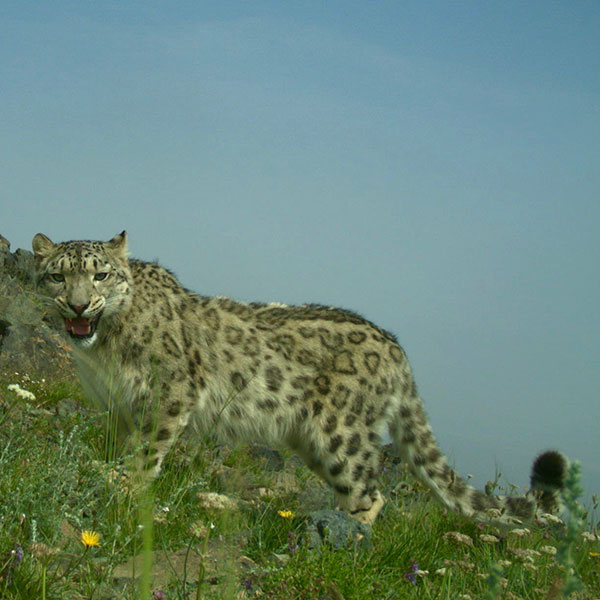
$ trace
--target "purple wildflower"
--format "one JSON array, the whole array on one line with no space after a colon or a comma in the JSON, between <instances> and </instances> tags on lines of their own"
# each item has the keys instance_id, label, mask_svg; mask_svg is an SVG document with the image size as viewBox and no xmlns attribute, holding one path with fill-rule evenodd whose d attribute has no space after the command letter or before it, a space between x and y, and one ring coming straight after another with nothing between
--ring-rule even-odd
<instances>
[{"instance_id":1,"label":"purple wildflower","mask_svg":"<svg viewBox=\"0 0 600 600\"><path fill-rule=\"evenodd\" d=\"M166 595L162 590L158 589L153 592L152 597L153 600L166 600Z\"/></svg>"},{"instance_id":2,"label":"purple wildflower","mask_svg":"<svg viewBox=\"0 0 600 600\"><path fill-rule=\"evenodd\" d=\"M416 560L413 560L409 568L408 572L404 573L404 577L408 580L413 584L416 584L416 576L417 578L416 572L419 571L419 566Z\"/></svg>"}]
</instances>

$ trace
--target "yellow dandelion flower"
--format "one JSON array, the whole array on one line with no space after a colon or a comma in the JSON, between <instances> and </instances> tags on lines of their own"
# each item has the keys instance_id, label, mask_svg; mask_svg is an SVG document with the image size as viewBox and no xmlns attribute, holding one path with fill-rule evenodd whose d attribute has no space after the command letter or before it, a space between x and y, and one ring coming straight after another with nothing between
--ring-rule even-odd
<instances>
[{"instance_id":1,"label":"yellow dandelion flower","mask_svg":"<svg viewBox=\"0 0 600 600\"><path fill-rule=\"evenodd\" d=\"M289 510L278 510L277 513L280 517L287 519L290 519L294 517L295 516L293 512Z\"/></svg>"},{"instance_id":2,"label":"yellow dandelion flower","mask_svg":"<svg viewBox=\"0 0 600 600\"><path fill-rule=\"evenodd\" d=\"M99 540L100 536L98 533L94 531L84 530L81 535L81 541L83 545L87 548L100 546Z\"/></svg>"}]
</instances>

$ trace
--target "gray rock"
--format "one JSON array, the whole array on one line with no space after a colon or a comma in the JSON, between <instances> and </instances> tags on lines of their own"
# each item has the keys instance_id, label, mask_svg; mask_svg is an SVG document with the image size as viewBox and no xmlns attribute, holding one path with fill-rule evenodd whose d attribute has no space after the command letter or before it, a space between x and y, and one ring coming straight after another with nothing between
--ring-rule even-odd
<instances>
[{"instance_id":1,"label":"gray rock","mask_svg":"<svg viewBox=\"0 0 600 600\"><path fill-rule=\"evenodd\" d=\"M15 260L13 256L8 247L4 246L0 246L0 272L6 273L14 269Z\"/></svg>"},{"instance_id":2,"label":"gray rock","mask_svg":"<svg viewBox=\"0 0 600 600\"><path fill-rule=\"evenodd\" d=\"M360 523L349 515L341 511L335 510L318 510L308 514L301 537L301 543L312 549L317 548L326 543L336 549L356 546L361 549L369 549L371 542L371 527Z\"/></svg>"},{"instance_id":3,"label":"gray rock","mask_svg":"<svg viewBox=\"0 0 600 600\"><path fill-rule=\"evenodd\" d=\"M22 249L17 249L13 255L15 263L14 268L15 272L27 281L33 282L34 266L34 258L32 252Z\"/></svg>"},{"instance_id":4,"label":"gray rock","mask_svg":"<svg viewBox=\"0 0 600 600\"><path fill-rule=\"evenodd\" d=\"M279 451L270 448L259 444L252 444L248 446L248 451L251 457L262 459L266 468L272 471L281 471L284 467L285 462L282 455Z\"/></svg>"},{"instance_id":5,"label":"gray rock","mask_svg":"<svg viewBox=\"0 0 600 600\"><path fill-rule=\"evenodd\" d=\"M34 260L31 252L21 249L11 253L8 247L0 244L0 370L5 372L14 371L43 375L62 371L66 374L72 375L68 344L47 324L45 310L35 291L33 281Z\"/></svg>"}]
</instances>

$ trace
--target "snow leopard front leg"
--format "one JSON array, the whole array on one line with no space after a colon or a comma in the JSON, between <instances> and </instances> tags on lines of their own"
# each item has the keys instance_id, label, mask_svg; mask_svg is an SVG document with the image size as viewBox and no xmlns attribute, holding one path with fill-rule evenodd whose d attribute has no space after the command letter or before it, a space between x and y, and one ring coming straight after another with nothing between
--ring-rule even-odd
<instances>
[{"instance_id":1,"label":"snow leopard front leg","mask_svg":"<svg viewBox=\"0 0 600 600\"><path fill-rule=\"evenodd\" d=\"M180 392L176 384L164 382L157 390L156 386L146 391L141 391L137 393L132 404L134 452L134 464L129 466L138 484L147 484L159 474L164 458L187 423L190 415L183 412L183 403L179 400Z\"/></svg>"}]
</instances>

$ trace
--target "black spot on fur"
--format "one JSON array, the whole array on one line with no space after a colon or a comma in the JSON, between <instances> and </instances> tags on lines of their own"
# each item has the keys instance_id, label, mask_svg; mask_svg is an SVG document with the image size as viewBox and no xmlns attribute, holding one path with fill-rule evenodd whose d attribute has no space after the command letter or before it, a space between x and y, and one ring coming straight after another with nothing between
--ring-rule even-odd
<instances>
[{"instance_id":1,"label":"black spot on fur","mask_svg":"<svg viewBox=\"0 0 600 600\"><path fill-rule=\"evenodd\" d=\"M181 402L177 401L173 401L169 406L167 410L167 414L171 416L176 416L180 414L181 408Z\"/></svg>"},{"instance_id":2,"label":"black spot on fur","mask_svg":"<svg viewBox=\"0 0 600 600\"><path fill-rule=\"evenodd\" d=\"M163 347L166 353L177 358L181 357L182 354L175 339L166 331L162 335Z\"/></svg>"},{"instance_id":3,"label":"black spot on fur","mask_svg":"<svg viewBox=\"0 0 600 600\"><path fill-rule=\"evenodd\" d=\"M355 414L349 413L351 414L347 414L344 421L345 425L349 427L353 425L357 418Z\"/></svg>"},{"instance_id":4,"label":"black spot on fur","mask_svg":"<svg viewBox=\"0 0 600 600\"><path fill-rule=\"evenodd\" d=\"M364 396L360 393L355 395L354 399L350 408L351 412L358 416L362 413L364 401Z\"/></svg>"},{"instance_id":5,"label":"black spot on fur","mask_svg":"<svg viewBox=\"0 0 600 600\"><path fill-rule=\"evenodd\" d=\"M330 388L330 381L329 377L325 375L322 375L315 378L314 382L317 390L320 394L325 395L329 394Z\"/></svg>"},{"instance_id":6,"label":"black spot on fur","mask_svg":"<svg viewBox=\"0 0 600 600\"><path fill-rule=\"evenodd\" d=\"M368 437L369 441L375 444L379 445L381 440L381 436L378 433L374 432L369 432Z\"/></svg>"},{"instance_id":7,"label":"black spot on fur","mask_svg":"<svg viewBox=\"0 0 600 600\"><path fill-rule=\"evenodd\" d=\"M377 414L375 410L375 407L371 404L369 404L366 409L365 416L365 424L369 427L370 427L376 422L377 418Z\"/></svg>"},{"instance_id":8,"label":"black spot on fur","mask_svg":"<svg viewBox=\"0 0 600 600\"><path fill-rule=\"evenodd\" d=\"M157 441L160 441L168 439L171 437L171 433L169 429L167 428L162 428L157 432L157 436L156 437Z\"/></svg>"},{"instance_id":9,"label":"black spot on fur","mask_svg":"<svg viewBox=\"0 0 600 600\"><path fill-rule=\"evenodd\" d=\"M405 430L403 433L402 439L402 443L411 444L415 442L416 441L416 437L414 432L410 430Z\"/></svg>"},{"instance_id":10,"label":"black spot on fur","mask_svg":"<svg viewBox=\"0 0 600 600\"><path fill-rule=\"evenodd\" d=\"M246 383L242 374L236 371L231 374L231 381L235 390L239 392L243 390L246 386Z\"/></svg>"},{"instance_id":11,"label":"black spot on fur","mask_svg":"<svg viewBox=\"0 0 600 600\"><path fill-rule=\"evenodd\" d=\"M332 453L336 452L343 442L343 439L341 435L337 435L333 437L332 436L329 447L329 452Z\"/></svg>"},{"instance_id":12,"label":"black spot on fur","mask_svg":"<svg viewBox=\"0 0 600 600\"><path fill-rule=\"evenodd\" d=\"M370 352L365 354L365 365L367 369L371 375L375 375L379 367L381 359L379 354L376 352Z\"/></svg>"},{"instance_id":13,"label":"black spot on fur","mask_svg":"<svg viewBox=\"0 0 600 600\"><path fill-rule=\"evenodd\" d=\"M281 371L278 367L274 366L268 366L265 371L265 377L267 388L271 391L278 391L280 388L283 381L283 375Z\"/></svg>"},{"instance_id":14,"label":"black spot on fur","mask_svg":"<svg viewBox=\"0 0 600 600\"><path fill-rule=\"evenodd\" d=\"M417 453L413 455L412 460L413 465L417 467L426 464L426 459L422 455Z\"/></svg>"},{"instance_id":15,"label":"black spot on fur","mask_svg":"<svg viewBox=\"0 0 600 600\"><path fill-rule=\"evenodd\" d=\"M361 438L359 433L354 433L348 441L346 451L347 455L350 456L357 454L360 449L361 442Z\"/></svg>"},{"instance_id":16,"label":"black spot on fur","mask_svg":"<svg viewBox=\"0 0 600 600\"><path fill-rule=\"evenodd\" d=\"M356 464L354 468L352 473L352 477L354 481L358 481L361 478L364 471L364 465L360 464Z\"/></svg>"},{"instance_id":17,"label":"black spot on fur","mask_svg":"<svg viewBox=\"0 0 600 600\"><path fill-rule=\"evenodd\" d=\"M442 456L441 452L438 448L434 448L428 453L427 457L429 462L434 463L438 461Z\"/></svg>"},{"instance_id":18,"label":"black spot on fur","mask_svg":"<svg viewBox=\"0 0 600 600\"><path fill-rule=\"evenodd\" d=\"M348 339L351 343L356 344L360 344L365 341L366 337L367 337L365 333L361 331L357 330L358 331L353 331L348 334Z\"/></svg>"},{"instance_id":19,"label":"black spot on fur","mask_svg":"<svg viewBox=\"0 0 600 600\"><path fill-rule=\"evenodd\" d=\"M391 359L396 363L401 364L405 359L405 355L403 351L398 345L392 344L389 351Z\"/></svg>"},{"instance_id":20,"label":"black spot on fur","mask_svg":"<svg viewBox=\"0 0 600 600\"><path fill-rule=\"evenodd\" d=\"M291 380L291 386L295 389L305 389L309 382L310 381L308 377L304 376L299 376L301 377L296 377Z\"/></svg>"},{"instance_id":21,"label":"black spot on fur","mask_svg":"<svg viewBox=\"0 0 600 600\"><path fill-rule=\"evenodd\" d=\"M337 425L337 417L334 415L330 415L327 419L327 420L323 429L323 430L326 434L330 434L331 433L336 429Z\"/></svg>"},{"instance_id":22,"label":"black spot on fur","mask_svg":"<svg viewBox=\"0 0 600 600\"><path fill-rule=\"evenodd\" d=\"M348 462L344 461L340 461L335 463L330 467L329 471L330 475L335 476L339 475L345 468Z\"/></svg>"},{"instance_id":23,"label":"black spot on fur","mask_svg":"<svg viewBox=\"0 0 600 600\"><path fill-rule=\"evenodd\" d=\"M262 410L268 411L272 411L278 408L278 403L274 400L270 398L265 398L267 399L259 400L257 403L258 408Z\"/></svg>"},{"instance_id":24,"label":"black spot on fur","mask_svg":"<svg viewBox=\"0 0 600 600\"><path fill-rule=\"evenodd\" d=\"M404 419L408 419L412 416L412 412L411 408L405 405L402 405L400 409L400 416Z\"/></svg>"}]
</instances>

